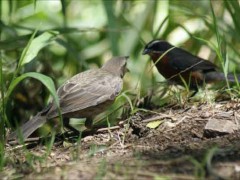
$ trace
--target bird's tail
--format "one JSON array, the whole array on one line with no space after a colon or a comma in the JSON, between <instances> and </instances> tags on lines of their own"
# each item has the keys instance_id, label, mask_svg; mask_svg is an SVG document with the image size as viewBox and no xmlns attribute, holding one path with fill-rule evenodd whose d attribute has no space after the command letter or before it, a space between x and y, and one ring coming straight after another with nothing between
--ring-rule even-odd
<instances>
[{"instance_id":1,"label":"bird's tail","mask_svg":"<svg viewBox=\"0 0 240 180\"><path fill-rule=\"evenodd\" d=\"M227 75L227 78L226 78L225 77L224 73L220 72L209 72L205 74L205 81L207 82L222 81L226 81L226 79L228 80L230 82L235 82L236 84L237 80L240 84L240 75L236 75L230 74Z\"/></svg>"},{"instance_id":2,"label":"bird's tail","mask_svg":"<svg viewBox=\"0 0 240 180\"><path fill-rule=\"evenodd\" d=\"M30 136L34 131L43 125L46 121L46 116L41 114L43 113L41 112L39 113L30 120L21 126L19 130L17 130L13 133L9 135L8 139L10 140L12 139L16 139L18 135L19 136L24 140Z\"/></svg>"}]
</instances>

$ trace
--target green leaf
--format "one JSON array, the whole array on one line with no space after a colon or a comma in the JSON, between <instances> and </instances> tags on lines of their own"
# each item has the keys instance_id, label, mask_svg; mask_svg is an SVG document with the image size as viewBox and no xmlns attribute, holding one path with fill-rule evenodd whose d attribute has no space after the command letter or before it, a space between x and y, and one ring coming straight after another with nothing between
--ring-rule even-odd
<instances>
[{"instance_id":1,"label":"green leaf","mask_svg":"<svg viewBox=\"0 0 240 180\"><path fill-rule=\"evenodd\" d=\"M22 74L22 75L14 79L11 83L8 89L6 97L8 101L8 99L9 97L15 88L20 82L26 78L30 77L36 79L40 81L46 86L50 93L53 97L54 100L59 107L59 101L55 88L55 86L51 78L45 75L38 73L33 72L29 72L29 73Z\"/></svg>"},{"instance_id":2,"label":"green leaf","mask_svg":"<svg viewBox=\"0 0 240 180\"><path fill-rule=\"evenodd\" d=\"M36 57L38 53L41 49L49 44L55 38L58 33L59 32L53 31L45 32L37 37L33 39L32 39L34 36L36 32L36 30L34 34L32 37L29 42L29 43L24 49L20 59L19 67L23 66L25 64L30 62Z\"/></svg>"},{"instance_id":3,"label":"green leaf","mask_svg":"<svg viewBox=\"0 0 240 180\"><path fill-rule=\"evenodd\" d=\"M130 96L126 95L126 93L127 91L123 92L119 95L121 96L118 96L118 99L120 97L124 97L128 102L131 108L131 114L134 110L134 107L132 103L132 100L128 97Z\"/></svg>"}]
</instances>

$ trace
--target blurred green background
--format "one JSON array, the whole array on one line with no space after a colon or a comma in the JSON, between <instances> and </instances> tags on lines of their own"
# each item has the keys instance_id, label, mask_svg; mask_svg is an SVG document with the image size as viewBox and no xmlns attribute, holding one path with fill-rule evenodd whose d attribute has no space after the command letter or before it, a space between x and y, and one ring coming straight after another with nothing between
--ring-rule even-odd
<instances>
[{"instance_id":1,"label":"blurred green background","mask_svg":"<svg viewBox=\"0 0 240 180\"><path fill-rule=\"evenodd\" d=\"M158 82L165 81L152 65L148 57L141 55L144 45L153 39L164 39L177 46L185 49L203 58L208 59L218 65L221 70L232 72L239 72L240 40L240 10L239 1L214 1L204 0L200 1L184 0L134 0L130 1L122 0L113 1L109 0L31 0L1 0L1 19L0 23L1 37L0 45L1 55L1 112L1 129L8 121L11 125L26 121L44 107L48 103L50 95L46 87L39 81L31 78L27 78L16 86L10 98L4 99L9 90L9 87L16 77L28 72L37 72L52 78L56 87L75 74L91 68L97 68L113 56L124 56L129 55L128 67L130 71L125 77L124 92L125 96L120 97L112 110L125 103L129 97L133 104L150 93L156 97L154 103L163 104L167 101L158 97L159 92L167 86ZM19 65L22 54L37 28L35 39L47 32L53 33L52 37L47 40L43 47L30 48L30 53L38 53L27 62Z\"/></svg>"}]
</instances>

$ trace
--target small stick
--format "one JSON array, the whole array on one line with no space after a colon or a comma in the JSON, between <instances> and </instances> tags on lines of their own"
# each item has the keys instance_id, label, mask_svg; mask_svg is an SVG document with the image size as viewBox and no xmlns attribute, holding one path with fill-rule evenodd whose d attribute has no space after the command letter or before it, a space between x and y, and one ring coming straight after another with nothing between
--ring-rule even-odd
<instances>
[{"instance_id":1,"label":"small stick","mask_svg":"<svg viewBox=\"0 0 240 180\"><path fill-rule=\"evenodd\" d=\"M161 116L157 116L143 120L141 121L145 123L146 123L158 120L165 118L168 118L173 119L172 116L168 115L165 115Z\"/></svg>"},{"instance_id":2,"label":"small stick","mask_svg":"<svg viewBox=\"0 0 240 180\"><path fill-rule=\"evenodd\" d=\"M40 139L40 137L35 137L37 138L28 138L25 140L24 141L25 143L30 142L39 141ZM8 144L13 145L19 144L19 141L15 140L11 141L9 141Z\"/></svg>"},{"instance_id":3,"label":"small stick","mask_svg":"<svg viewBox=\"0 0 240 180\"><path fill-rule=\"evenodd\" d=\"M101 132L111 130L119 129L121 127L119 126L113 126L111 127L101 128L97 130L97 132Z\"/></svg>"}]
</instances>

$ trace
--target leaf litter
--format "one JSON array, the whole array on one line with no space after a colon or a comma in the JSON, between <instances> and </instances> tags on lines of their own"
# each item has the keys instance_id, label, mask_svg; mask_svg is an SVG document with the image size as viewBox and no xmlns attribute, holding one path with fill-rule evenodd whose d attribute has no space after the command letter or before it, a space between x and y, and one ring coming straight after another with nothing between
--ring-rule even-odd
<instances>
[{"instance_id":1,"label":"leaf litter","mask_svg":"<svg viewBox=\"0 0 240 180\"><path fill-rule=\"evenodd\" d=\"M177 105L155 109L153 111L158 113L144 112L137 112L127 120L121 122L113 128L104 128L97 130L97 132L84 137L80 141L72 143L56 140L49 154L47 154L48 150L44 145L38 144L28 149L37 158L31 161L26 159L24 147L16 149L16 146L10 145L6 147L8 165L2 173L2 177L9 178L23 177L26 179L88 179L98 178L105 179L155 179L159 178L182 179L187 179L206 178L213 179L217 178L228 179L235 179L240 178L240 135L239 131L240 115L240 103L235 100L212 103L205 103L199 104L189 103L183 108ZM229 134L225 134L210 138L205 136L204 132L205 124L212 119L231 121L236 124L237 130ZM155 121L160 121L159 125L150 128L146 125Z\"/></svg>"}]
</instances>

